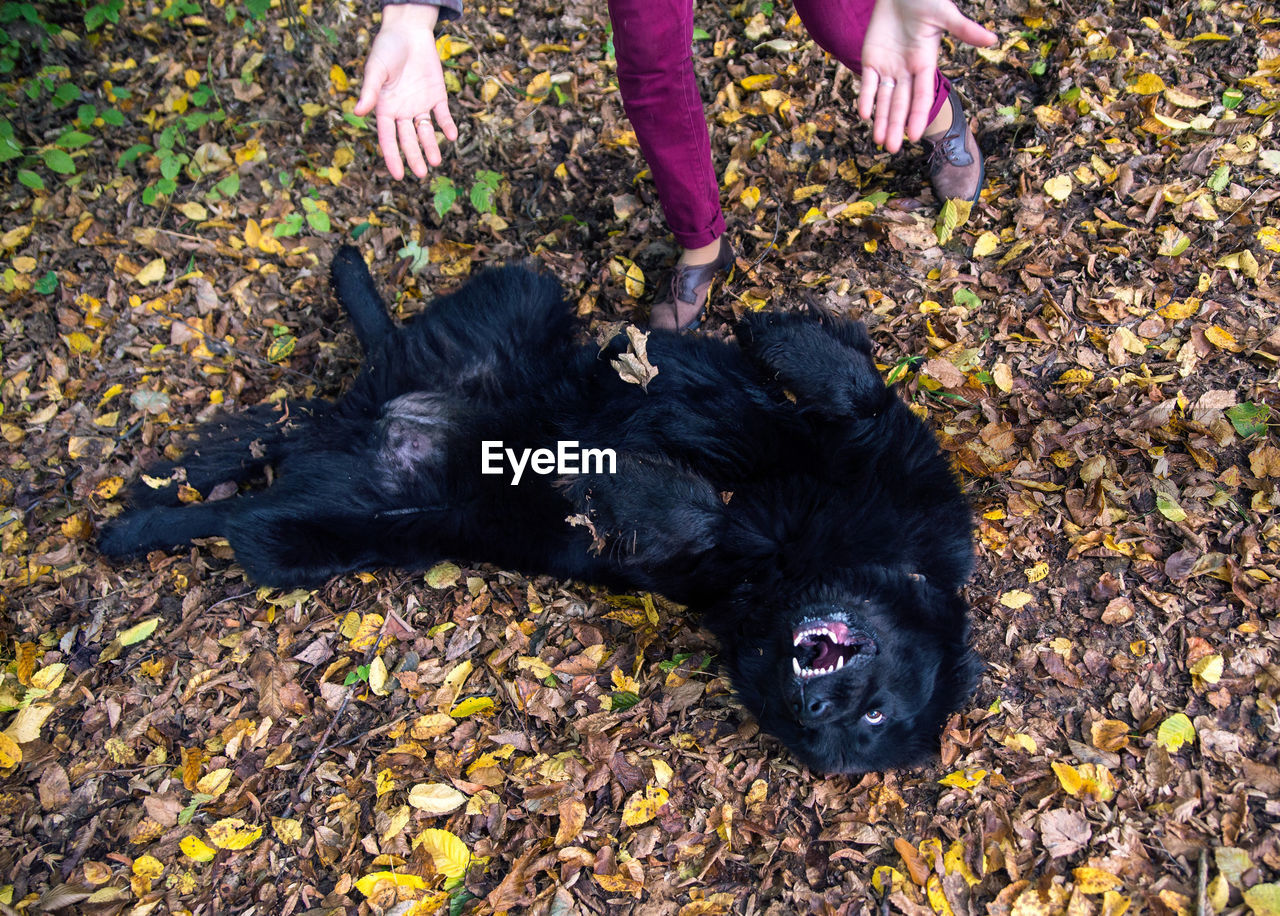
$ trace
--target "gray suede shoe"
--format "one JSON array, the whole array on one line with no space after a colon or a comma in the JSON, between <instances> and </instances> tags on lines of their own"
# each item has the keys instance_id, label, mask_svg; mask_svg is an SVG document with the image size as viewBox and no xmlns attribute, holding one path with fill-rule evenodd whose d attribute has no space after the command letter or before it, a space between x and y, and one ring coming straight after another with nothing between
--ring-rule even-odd
<instances>
[{"instance_id":1,"label":"gray suede shoe","mask_svg":"<svg viewBox=\"0 0 1280 916\"><path fill-rule=\"evenodd\" d=\"M669 280L667 296L661 301L653 304L650 315L650 326L655 329L686 331L695 329L700 325L712 284L733 265L735 257L734 249L722 235L720 241L720 251L715 260L707 264L676 266Z\"/></svg>"},{"instance_id":2,"label":"gray suede shoe","mask_svg":"<svg viewBox=\"0 0 1280 916\"><path fill-rule=\"evenodd\" d=\"M952 123L948 130L934 138L925 137L923 141L929 151L929 167L932 186L940 202L950 199L965 200L977 203L985 181L984 161L974 134L970 129L959 96L952 86L948 98L952 113Z\"/></svg>"}]
</instances>

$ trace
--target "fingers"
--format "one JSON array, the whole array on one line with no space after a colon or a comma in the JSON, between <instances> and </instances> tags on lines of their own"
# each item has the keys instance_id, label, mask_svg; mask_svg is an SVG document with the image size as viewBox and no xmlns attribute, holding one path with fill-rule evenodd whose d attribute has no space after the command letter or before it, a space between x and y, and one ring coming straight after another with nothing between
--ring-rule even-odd
<instances>
[{"instance_id":1,"label":"fingers","mask_svg":"<svg viewBox=\"0 0 1280 916\"><path fill-rule=\"evenodd\" d=\"M964 43L978 47L991 47L996 45L999 39L997 35L974 21L966 17L952 4L943 13L943 27L953 36Z\"/></svg>"},{"instance_id":2,"label":"fingers","mask_svg":"<svg viewBox=\"0 0 1280 916\"><path fill-rule=\"evenodd\" d=\"M420 145L420 136L424 131L416 127L412 119L398 119L396 124L400 147L409 168L418 178L424 178L427 173L427 168ZM424 119L425 132L431 135L431 146L435 145L434 136L428 119ZM439 155L437 148L436 155L438 165Z\"/></svg>"},{"instance_id":3,"label":"fingers","mask_svg":"<svg viewBox=\"0 0 1280 916\"><path fill-rule=\"evenodd\" d=\"M442 159L435 133L434 127L429 117L423 116L414 120L415 131L418 139L421 143L428 164L433 167L440 166Z\"/></svg>"},{"instance_id":4,"label":"fingers","mask_svg":"<svg viewBox=\"0 0 1280 916\"><path fill-rule=\"evenodd\" d=\"M909 140L913 142L919 141L928 125L930 111L934 101L935 80L924 75L919 75L912 80L909 117L907 123L906 133Z\"/></svg>"},{"instance_id":5,"label":"fingers","mask_svg":"<svg viewBox=\"0 0 1280 916\"><path fill-rule=\"evenodd\" d=\"M395 119L388 115L379 114L376 119L379 146L383 154L388 171L395 180L401 180L404 176L404 170L397 143L397 127Z\"/></svg>"},{"instance_id":6,"label":"fingers","mask_svg":"<svg viewBox=\"0 0 1280 916\"><path fill-rule=\"evenodd\" d=\"M864 68L861 77L861 84L859 92L858 105L859 116L864 120L870 120L875 107L876 94L879 84L879 73L872 68Z\"/></svg>"},{"instance_id":7,"label":"fingers","mask_svg":"<svg viewBox=\"0 0 1280 916\"><path fill-rule=\"evenodd\" d=\"M457 140L458 130L449 110L447 99L442 99L432 110L437 124L448 140L452 142Z\"/></svg>"},{"instance_id":8,"label":"fingers","mask_svg":"<svg viewBox=\"0 0 1280 916\"><path fill-rule=\"evenodd\" d=\"M380 91L389 78L389 73L380 58L371 55L366 63L362 79L360 96L354 109L354 114L361 117L373 110L376 104Z\"/></svg>"},{"instance_id":9,"label":"fingers","mask_svg":"<svg viewBox=\"0 0 1280 916\"><path fill-rule=\"evenodd\" d=\"M913 83L912 77L908 74L899 79L876 74L877 85L874 97L873 141L892 153L900 149L908 115L913 99L911 88ZM866 91L865 85L863 91L865 97ZM860 110L862 101L860 96Z\"/></svg>"}]
</instances>

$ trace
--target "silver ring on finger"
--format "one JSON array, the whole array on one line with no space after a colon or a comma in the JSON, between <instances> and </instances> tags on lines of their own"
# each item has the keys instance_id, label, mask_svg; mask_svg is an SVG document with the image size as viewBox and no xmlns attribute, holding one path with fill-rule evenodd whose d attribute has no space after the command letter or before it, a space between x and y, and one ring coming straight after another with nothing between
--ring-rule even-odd
<instances>
[{"instance_id":1,"label":"silver ring on finger","mask_svg":"<svg viewBox=\"0 0 1280 916\"><path fill-rule=\"evenodd\" d=\"M430 124L430 114L420 114L415 116L412 120L413 125L417 128L422 126L425 124Z\"/></svg>"},{"instance_id":2,"label":"silver ring on finger","mask_svg":"<svg viewBox=\"0 0 1280 916\"><path fill-rule=\"evenodd\" d=\"M888 88L892 88L896 86L896 80L892 78L886 77L881 77L881 85Z\"/></svg>"}]
</instances>

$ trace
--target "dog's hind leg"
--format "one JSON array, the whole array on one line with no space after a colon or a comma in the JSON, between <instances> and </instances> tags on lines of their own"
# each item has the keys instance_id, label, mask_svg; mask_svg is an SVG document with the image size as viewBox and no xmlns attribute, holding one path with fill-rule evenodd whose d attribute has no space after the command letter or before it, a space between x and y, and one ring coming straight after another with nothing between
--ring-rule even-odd
<instances>
[{"instance_id":1,"label":"dog's hind leg","mask_svg":"<svg viewBox=\"0 0 1280 916\"><path fill-rule=\"evenodd\" d=\"M391 318L362 257L357 249L345 244L339 249L330 266L331 284L340 302L346 310L365 355L376 350L386 338L396 330L396 325Z\"/></svg>"},{"instance_id":2,"label":"dog's hind leg","mask_svg":"<svg viewBox=\"0 0 1280 916\"><path fill-rule=\"evenodd\" d=\"M324 427L324 419L331 407L323 401L291 401L280 404L258 405L241 413L221 415L196 430L182 457L174 461L162 461L148 468L144 479L139 479L129 489L129 502L133 507L179 506L179 487L185 484L206 497L219 484L244 482L279 460L287 451L291 443Z\"/></svg>"},{"instance_id":3,"label":"dog's hind leg","mask_svg":"<svg viewBox=\"0 0 1280 916\"><path fill-rule=\"evenodd\" d=\"M141 556L152 550L177 548L189 545L194 538L225 536L227 521L232 511L230 500L179 507L156 506L131 510L105 525L98 538L98 548L105 555L117 558L127 558Z\"/></svg>"}]
</instances>

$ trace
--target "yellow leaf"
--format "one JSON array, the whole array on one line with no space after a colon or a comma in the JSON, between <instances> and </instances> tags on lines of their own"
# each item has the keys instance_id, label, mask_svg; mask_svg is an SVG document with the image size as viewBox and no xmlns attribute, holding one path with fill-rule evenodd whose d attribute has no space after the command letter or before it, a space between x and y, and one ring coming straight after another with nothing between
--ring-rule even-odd
<instances>
[{"instance_id":1,"label":"yellow leaf","mask_svg":"<svg viewBox=\"0 0 1280 916\"><path fill-rule=\"evenodd\" d=\"M1129 91L1137 94L1146 95L1150 95L1162 92L1167 88L1164 82L1157 74L1148 72L1140 75L1137 80L1128 87Z\"/></svg>"},{"instance_id":2,"label":"yellow leaf","mask_svg":"<svg viewBox=\"0 0 1280 916\"><path fill-rule=\"evenodd\" d=\"M997 248L999 244L999 237L993 232L989 231L985 231L979 235L975 242L973 250L973 257L978 258L986 257L994 252Z\"/></svg>"},{"instance_id":3,"label":"yellow leaf","mask_svg":"<svg viewBox=\"0 0 1280 916\"><path fill-rule=\"evenodd\" d=\"M810 207L800 221L800 225L806 225L820 220L824 218L824 214L818 207Z\"/></svg>"},{"instance_id":4,"label":"yellow leaf","mask_svg":"<svg viewBox=\"0 0 1280 916\"><path fill-rule=\"evenodd\" d=\"M190 859L200 862L210 862L215 856L217 851L192 834L183 838L179 844L181 851Z\"/></svg>"},{"instance_id":5,"label":"yellow leaf","mask_svg":"<svg viewBox=\"0 0 1280 916\"><path fill-rule=\"evenodd\" d=\"M987 771L983 769L972 769L966 768L951 773L939 780L939 784L970 790L981 784L987 775Z\"/></svg>"},{"instance_id":6,"label":"yellow leaf","mask_svg":"<svg viewBox=\"0 0 1280 916\"><path fill-rule=\"evenodd\" d=\"M135 276L135 280L141 285L150 285L164 278L166 270L166 264L163 256L152 260L139 271Z\"/></svg>"},{"instance_id":7,"label":"yellow leaf","mask_svg":"<svg viewBox=\"0 0 1280 916\"><path fill-rule=\"evenodd\" d=\"M1075 767L1069 764L1053 761L1051 766L1062 788L1073 797L1078 796L1083 786L1084 781L1079 772Z\"/></svg>"},{"instance_id":8,"label":"yellow leaf","mask_svg":"<svg viewBox=\"0 0 1280 916\"><path fill-rule=\"evenodd\" d=\"M1023 570L1027 578L1029 583L1034 583L1045 579L1050 571L1048 563L1043 561Z\"/></svg>"},{"instance_id":9,"label":"yellow leaf","mask_svg":"<svg viewBox=\"0 0 1280 916\"><path fill-rule=\"evenodd\" d=\"M448 34L439 36L436 41L437 49L441 62L446 61L470 49L472 44Z\"/></svg>"},{"instance_id":10,"label":"yellow leaf","mask_svg":"<svg viewBox=\"0 0 1280 916\"><path fill-rule=\"evenodd\" d=\"M0 732L0 769L8 769L17 765L22 759L22 751L18 744L8 735Z\"/></svg>"},{"instance_id":11,"label":"yellow leaf","mask_svg":"<svg viewBox=\"0 0 1280 916\"><path fill-rule=\"evenodd\" d=\"M632 261L627 267L624 280L624 287L628 295L634 298L638 298L643 295L645 288L645 278L642 269Z\"/></svg>"},{"instance_id":12,"label":"yellow leaf","mask_svg":"<svg viewBox=\"0 0 1280 916\"><path fill-rule=\"evenodd\" d=\"M1109 719L1101 719L1092 723L1090 727L1091 741L1094 747L1107 751L1119 751L1129 744L1129 725L1121 720Z\"/></svg>"},{"instance_id":13,"label":"yellow leaf","mask_svg":"<svg viewBox=\"0 0 1280 916\"><path fill-rule=\"evenodd\" d=\"M414 846L420 845L431 855L436 871L449 878L460 879L465 875L472 855L465 843L450 831L441 829L425 829L413 841Z\"/></svg>"},{"instance_id":14,"label":"yellow leaf","mask_svg":"<svg viewBox=\"0 0 1280 916\"><path fill-rule=\"evenodd\" d=\"M485 79L481 86L481 98L484 103L492 102L502 88L502 84L495 78L490 77ZM563 164L557 168L564 169ZM556 176L563 178L563 175Z\"/></svg>"},{"instance_id":15,"label":"yellow leaf","mask_svg":"<svg viewBox=\"0 0 1280 916\"><path fill-rule=\"evenodd\" d=\"M188 202L178 207L178 210L188 219L196 222L205 221L208 217L208 212L205 207L195 202Z\"/></svg>"},{"instance_id":16,"label":"yellow leaf","mask_svg":"<svg viewBox=\"0 0 1280 916\"><path fill-rule=\"evenodd\" d=\"M1224 658L1218 654L1213 654L1200 659L1190 667L1190 673L1200 682L1211 685L1219 682L1224 670Z\"/></svg>"},{"instance_id":17,"label":"yellow leaf","mask_svg":"<svg viewBox=\"0 0 1280 916\"><path fill-rule=\"evenodd\" d=\"M1176 713L1164 720L1157 731L1156 742L1172 754L1179 751L1183 745L1194 742L1196 736L1194 726L1188 717L1182 713Z\"/></svg>"},{"instance_id":18,"label":"yellow leaf","mask_svg":"<svg viewBox=\"0 0 1280 916\"><path fill-rule=\"evenodd\" d=\"M272 822L273 830L280 841L287 845L295 844L301 839L302 831L302 826L299 820L291 818L272 816Z\"/></svg>"},{"instance_id":19,"label":"yellow leaf","mask_svg":"<svg viewBox=\"0 0 1280 916\"><path fill-rule=\"evenodd\" d=\"M467 802L467 796L450 786L442 783L417 784L408 791L408 804L433 816L438 816L450 813Z\"/></svg>"},{"instance_id":20,"label":"yellow leaf","mask_svg":"<svg viewBox=\"0 0 1280 916\"><path fill-rule=\"evenodd\" d=\"M1257 230L1256 237L1266 250L1280 254L1280 228L1272 226L1264 226Z\"/></svg>"},{"instance_id":21,"label":"yellow leaf","mask_svg":"<svg viewBox=\"0 0 1280 916\"><path fill-rule=\"evenodd\" d=\"M385 621L382 615L370 613L362 616L356 633L351 639L351 649L362 650L372 647L379 638Z\"/></svg>"},{"instance_id":22,"label":"yellow leaf","mask_svg":"<svg viewBox=\"0 0 1280 916\"><path fill-rule=\"evenodd\" d=\"M886 892L899 891L905 886L906 878L899 870L891 866L882 866L875 867L872 876L872 887L883 896Z\"/></svg>"},{"instance_id":23,"label":"yellow leaf","mask_svg":"<svg viewBox=\"0 0 1280 916\"><path fill-rule=\"evenodd\" d=\"M380 797L396 789L397 783L392 770L388 768L384 768L377 773L375 780L375 793Z\"/></svg>"},{"instance_id":24,"label":"yellow leaf","mask_svg":"<svg viewBox=\"0 0 1280 916\"><path fill-rule=\"evenodd\" d=\"M1043 186L1046 193L1052 198L1060 202L1066 200L1070 195L1073 188L1073 182L1070 176L1066 174L1061 174L1045 181Z\"/></svg>"},{"instance_id":25,"label":"yellow leaf","mask_svg":"<svg viewBox=\"0 0 1280 916\"><path fill-rule=\"evenodd\" d=\"M94 489L94 494L100 498L108 500L114 498L123 485L124 481L122 477L116 476L103 479Z\"/></svg>"},{"instance_id":26,"label":"yellow leaf","mask_svg":"<svg viewBox=\"0 0 1280 916\"><path fill-rule=\"evenodd\" d=\"M744 90L751 91L763 88L771 85L776 79L776 74L752 74L743 78L740 83Z\"/></svg>"},{"instance_id":27,"label":"yellow leaf","mask_svg":"<svg viewBox=\"0 0 1280 916\"><path fill-rule=\"evenodd\" d=\"M155 632L161 619L157 616L139 623L119 634L117 639L121 646L129 646L147 639Z\"/></svg>"},{"instance_id":28,"label":"yellow leaf","mask_svg":"<svg viewBox=\"0 0 1280 916\"><path fill-rule=\"evenodd\" d=\"M1181 108L1198 108L1208 104L1208 100L1199 98L1191 95L1179 89L1173 87L1169 87L1164 90L1165 98L1174 105Z\"/></svg>"},{"instance_id":29,"label":"yellow leaf","mask_svg":"<svg viewBox=\"0 0 1280 916\"><path fill-rule=\"evenodd\" d=\"M1266 883L1252 886L1243 892L1244 901L1255 916L1280 916L1280 883Z\"/></svg>"},{"instance_id":30,"label":"yellow leaf","mask_svg":"<svg viewBox=\"0 0 1280 916\"><path fill-rule=\"evenodd\" d=\"M625 802L622 819L625 825L633 827L646 823L656 816L660 808L668 802L669 794L667 790L656 786L649 786L644 790L633 793Z\"/></svg>"},{"instance_id":31,"label":"yellow leaf","mask_svg":"<svg viewBox=\"0 0 1280 916\"><path fill-rule=\"evenodd\" d=\"M1030 593L1018 589L1014 589L1002 594L999 598L1001 604L1012 609L1018 609L1023 607L1035 599Z\"/></svg>"},{"instance_id":32,"label":"yellow leaf","mask_svg":"<svg viewBox=\"0 0 1280 916\"><path fill-rule=\"evenodd\" d=\"M451 587L457 584L461 575L461 569L454 563L446 561L433 566L426 574L426 582L432 589L441 589Z\"/></svg>"},{"instance_id":33,"label":"yellow leaf","mask_svg":"<svg viewBox=\"0 0 1280 916\"><path fill-rule=\"evenodd\" d=\"M368 874L355 881L355 888L366 897L372 897L379 884L386 884L398 888L404 888L414 891L425 890L428 886L427 881L420 876L387 871Z\"/></svg>"},{"instance_id":34,"label":"yellow leaf","mask_svg":"<svg viewBox=\"0 0 1280 916\"><path fill-rule=\"evenodd\" d=\"M39 690L52 691L62 684L68 666L63 663L56 663L43 668L31 676L31 686Z\"/></svg>"},{"instance_id":35,"label":"yellow leaf","mask_svg":"<svg viewBox=\"0 0 1280 916\"><path fill-rule=\"evenodd\" d=\"M93 342L87 335L79 331L75 331L63 337L71 351L77 353L88 353L92 351L93 347Z\"/></svg>"},{"instance_id":36,"label":"yellow leaf","mask_svg":"<svg viewBox=\"0 0 1280 916\"><path fill-rule=\"evenodd\" d=\"M144 854L135 859L132 865L132 872L139 877L150 879L154 879L160 877L164 871L164 866L159 860L152 856Z\"/></svg>"},{"instance_id":37,"label":"yellow leaf","mask_svg":"<svg viewBox=\"0 0 1280 916\"><path fill-rule=\"evenodd\" d=\"M1087 369L1070 369L1063 372L1057 379L1055 384L1067 385L1072 384L1087 385L1092 383L1095 377L1093 372Z\"/></svg>"},{"instance_id":38,"label":"yellow leaf","mask_svg":"<svg viewBox=\"0 0 1280 916\"><path fill-rule=\"evenodd\" d=\"M495 702L492 697L485 697L470 697L460 702L451 709L449 713L452 717L459 719L465 718L475 714L492 715L495 711Z\"/></svg>"},{"instance_id":39,"label":"yellow leaf","mask_svg":"<svg viewBox=\"0 0 1280 916\"><path fill-rule=\"evenodd\" d=\"M526 95L530 98L539 100L546 97L551 89L551 76L548 70L539 73L530 81L526 87Z\"/></svg>"},{"instance_id":40,"label":"yellow leaf","mask_svg":"<svg viewBox=\"0 0 1280 916\"><path fill-rule=\"evenodd\" d=\"M250 827L243 819L231 817L222 819L209 826L207 833L212 844L217 848L235 851L244 849L256 842L262 835L262 827Z\"/></svg>"},{"instance_id":41,"label":"yellow leaf","mask_svg":"<svg viewBox=\"0 0 1280 916\"><path fill-rule=\"evenodd\" d=\"M348 90L349 86L349 80L342 67L336 64L331 67L329 75L333 89L338 92L344 92Z\"/></svg>"},{"instance_id":42,"label":"yellow leaf","mask_svg":"<svg viewBox=\"0 0 1280 916\"><path fill-rule=\"evenodd\" d=\"M758 204L760 197L760 190L752 185L743 189L739 198L742 204L749 210L753 210Z\"/></svg>"},{"instance_id":43,"label":"yellow leaf","mask_svg":"<svg viewBox=\"0 0 1280 916\"><path fill-rule=\"evenodd\" d=\"M1110 890L1115 890L1123 885L1122 880L1115 875L1102 869L1091 867L1080 867L1074 869L1072 874L1078 890L1086 894L1100 894Z\"/></svg>"},{"instance_id":44,"label":"yellow leaf","mask_svg":"<svg viewBox=\"0 0 1280 916\"><path fill-rule=\"evenodd\" d=\"M196 791L215 797L224 793L229 786L233 773L232 769L223 767L212 771L200 778L196 785Z\"/></svg>"},{"instance_id":45,"label":"yellow leaf","mask_svg":"<svg viewBox=\"0 0 1280 916\"><path fill-rule=\"evenodd\" d=\"M389 677L389 673L382 655L377 655L370 664L368 675L368 682L370 689L375 695L384 696L388 695L390 691L386 687Z\"/></svg>"},{"instance_id":46,"label":"yellow leaf","mask_svg":"<svg viewBox=\"0 0 1280 916\"><path fill-rule=\"evenodd\" d=\"M455 699L474 667L469 660L464 660L452 669L446 676L440 690L452 694Z\"/></svg>"},{"instance_id":47,"label":"yellow leaf","mask_svg":"<svg viewBox=\"0 0 1280 916\"><path fill-rule=\"evenodd\" d=\"M1024 733L1017 733L1007 736L1003 739L1003 743L1010 748L1019 749L1034 754L1037 750L1037 743L1031 736Z\"/></svg>"},{"instance_id":48,"label":"yellow leaf","mask_svg":"<svg viewBox=\"0 0 1280 916\"><path fill-rule=\"evenodd\" d=\"M0 236L0 249L9 250L16 248L25 242L32 232L32 227L29 225L17 227L6 232Z\"/></svg>"},{"instance_id":49,"label":"yellow leaf","mask_svg":"<svg viewBox=\"0 0 1280 916\"><path fill-rule=\"evenodd\" d=\"M1207 340L1218 348L1232 352L1239 352L1240 346L1236 339L1231 333L1216 325L1212 325L1205 329L1204 335Z\"/></svg>"}]
</instances>

